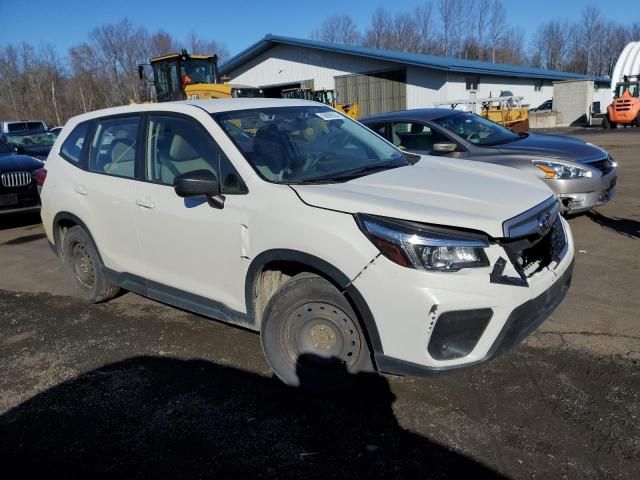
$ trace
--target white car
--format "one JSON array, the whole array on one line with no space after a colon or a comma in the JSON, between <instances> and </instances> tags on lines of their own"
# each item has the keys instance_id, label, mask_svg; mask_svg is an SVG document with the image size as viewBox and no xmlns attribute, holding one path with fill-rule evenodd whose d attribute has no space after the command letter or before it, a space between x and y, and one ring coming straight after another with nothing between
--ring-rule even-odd
<instances>
[{"instance_id":1,"label":"white car","mask_svg":"<svg viewBox=\"0 0 640 480\"><path fill-rule=\"evenodd\" d=\"M52 248L61 257L80 298L96 303L116 296L120 287L209 317L259 331L266 358L276 375L289 385L331 384L345 374L375 369L382 372L417 375L452 370L485 361L519 343L559 305L570 286L574 249L571 233L549 188L532 176L496 165L423 156L421 168L413 165L416 155L407 155L365 127L322 104L298 100L233 99L124 106L81 115L68 121L48 157L42 195L42 220Z\"/></svg>"}]
</instances>

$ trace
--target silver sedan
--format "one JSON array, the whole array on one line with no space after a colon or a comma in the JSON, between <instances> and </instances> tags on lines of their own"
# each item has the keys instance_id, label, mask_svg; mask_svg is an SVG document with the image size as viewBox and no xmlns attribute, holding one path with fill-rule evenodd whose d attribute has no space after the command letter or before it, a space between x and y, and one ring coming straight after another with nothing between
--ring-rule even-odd
<instances>
[{"instance_id":1,"label":"silver sedan","mask_svg":"<svg viewBox=\"0 0 640 480\"><path fill-rule=\"evenodd\" d=\"M411 152L499 164L527 171L544 181L557 195L565 212L573 214L587 211L610 200L614 196L617 177L617 164L605 150L577 139L555 135L528 133L517 133L472 113L446 109L416 109L380 114L364 118L359 121L378 133L401 149Z\"/></svg>"}]
</instances>

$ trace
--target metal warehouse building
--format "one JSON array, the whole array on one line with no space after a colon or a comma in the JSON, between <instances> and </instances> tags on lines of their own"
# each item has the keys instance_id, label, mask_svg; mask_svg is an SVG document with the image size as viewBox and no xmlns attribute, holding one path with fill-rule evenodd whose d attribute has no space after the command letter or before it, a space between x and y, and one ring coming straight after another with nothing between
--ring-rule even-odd
<instances>
[{"instance_id":1,"label":"metal warehouse building","mask_svg":"<svg viewBox=\"0 0 640 480\"><path fill-rule=\"evenodd\" d=\"M369 48L334 44L310 40L268 35L226 62L220 67L221 74L229 76L231 82L261 87L267 96L278 97L284 88L307 87L314 90L335 89L339 103L359 102L361 115L411 108L435 107L438 103L452 100L498 96L503 91L511 91L516 96L524 97L523 103L536 106L553 97L553 82L590 78L583 75L518 66ZM609 86L608 80L600 78L595 83L594 101L599 98L598 89L607 94Z\"/></svg>"}]
</instances>

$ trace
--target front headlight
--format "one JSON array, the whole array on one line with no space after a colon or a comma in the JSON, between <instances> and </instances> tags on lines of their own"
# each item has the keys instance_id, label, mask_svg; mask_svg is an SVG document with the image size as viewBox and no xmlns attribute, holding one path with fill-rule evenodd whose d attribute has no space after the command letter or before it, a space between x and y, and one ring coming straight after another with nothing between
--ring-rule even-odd
<instances>
[{"instance_id":1,"label":"front headlight","mask_svg":"<svg viewBox=\"0 0 640 480\"><path fill-rule=\"evenodd\" d=\"M231 94L233 99L234 98L238 98L241 94L241 90L233 88Z\"/></svg>"},{"instance_id":2,"label":"front headlight","mask_svg":"<svg viewBox=\"0 0 640 480\"><path fill-rule=\"evenodd\" d=\"M546 179L560 179L583 178L588 178L592 177L592 171L576 166L566 165L559 163L544 161L534 161L533 163L536 167L544 172Z\"/></svg>"},{"instance_id":3,"label":"front headlight","mask_svg":"<svg viewBox=\"0 0 640 480\"><path fill-rule=\"evenodd\" d=\"M432 271L457 271L463 268L473 268L489 266L489 262L484 250L489 244L485 235L451 230L438 227L430 227L412 222L383 218L365 214L356 214L356 220L360 228L367 237L379 250L386 257L397 264L410 268Z\"/></svg>"}]
</instances>

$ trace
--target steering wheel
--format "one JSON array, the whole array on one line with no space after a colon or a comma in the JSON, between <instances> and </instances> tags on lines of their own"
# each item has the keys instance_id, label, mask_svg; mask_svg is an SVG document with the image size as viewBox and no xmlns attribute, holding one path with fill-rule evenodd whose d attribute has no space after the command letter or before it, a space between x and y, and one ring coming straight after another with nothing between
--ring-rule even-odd
<instances>
[{"instance_id":1,"label":"steering wheel","mask_svg":"<svg viewBox=\"0 0 640 480\"><path fill-rule=\"evenodd\" d=\"M480 140L480 136L478 132L473 132L471 133L465 137L465 138L471 142L472 142L475 140Z\"/></svg>"},{"instance_id":2,"label":"steering wheel","mask_svg":"<svg viewBox=\"0 0 640 480\"><path fill-rule=\"evenodd\" d=\"M310 158L300 170L311 170L315 168L318 162L336 157L336 154L332 152L324 152Z\"/></svg>"}]
</instances>

